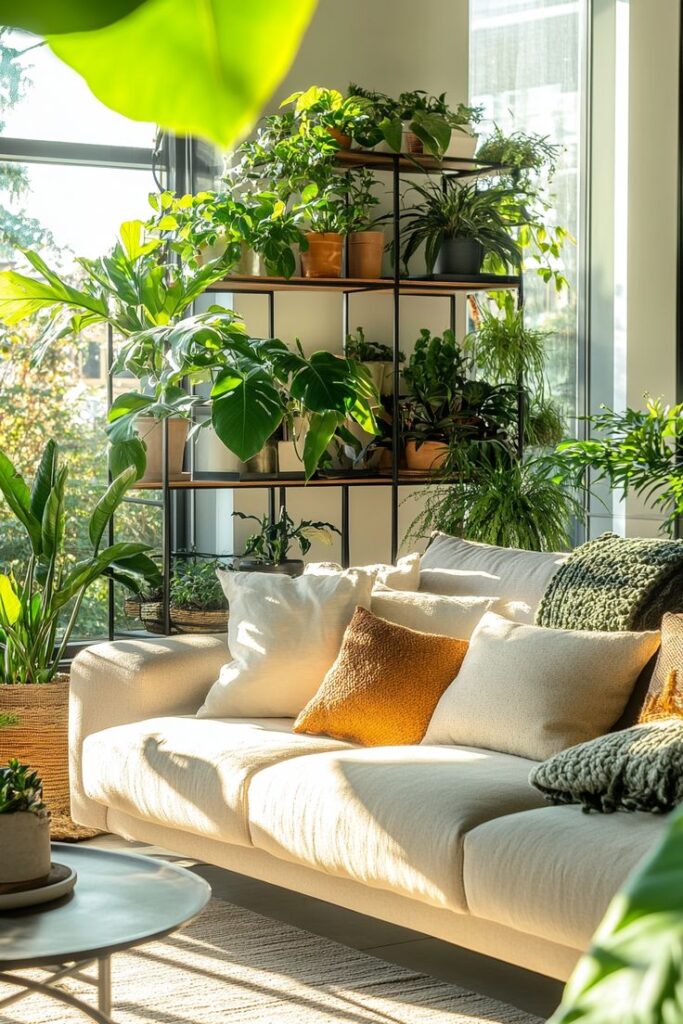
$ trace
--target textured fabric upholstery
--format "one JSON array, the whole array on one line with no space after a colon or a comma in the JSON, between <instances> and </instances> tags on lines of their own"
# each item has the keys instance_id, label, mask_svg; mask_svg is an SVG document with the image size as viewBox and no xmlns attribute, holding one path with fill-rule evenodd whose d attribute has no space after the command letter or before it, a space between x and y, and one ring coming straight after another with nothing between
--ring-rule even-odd
<instances>
[{"instance_id":1,"label":"textured fabric upholstery","mask_svg":"<svg viewBox=\"0 0 683 1024\"><path fill-rule=\"evenodd\" d=\"M425 592L405 592L376 587L373 591L371 609L374 614L388 621L414 630L451 637L463 640L468 640L484 614L497 603L497 598L430 594Z\"/></svg>"},{"instance_id":2,"label":"textured fabric upholstery","mask_svg":"<svg viewBox=\"0 0 683 1024\"><path fill-rule=\"evenodd\" d=\"M580 949L586 948L611 899L632 869L660 838L666 826L667 817L638 812L631 814L622 812L607 816L584 813L578 806L546 808L499 818L473 829L465 838L464 871L465 892L470 913L497 923L564 945Z\"/></svg>"},{"instance_id":3,"label":"textured fabric upholstery","mask_svg":"<svg viewBox=\"0 0 683 1024\"><path fill-rule=\"evenodd\" d=\"M490 818L541 805L544 799L527 783L532 761L464 748L415 746L355 749L294 759L259 772L251 780L248 803L253 845L276 856L417 899L428 904L464 912L466 907L462 881L462 841L467 830Z\"/></svg>"},{"instance_id":4,"label":"textured fabric upholstery","mask_svg":"<svg viewBox=\"0 0 683 1024\"><path fill-rule=\"evenodd\" d=\"M142 722L107 729L89 736L84 742L83 769L86 796L108 807L164 825L242 845L250 845L246 802L250 778L263 768L308 753L342 748L347 745L328 739L293 735L290 720L200 720L189 716L150 719Z\"/></svg>"}]
</instances>

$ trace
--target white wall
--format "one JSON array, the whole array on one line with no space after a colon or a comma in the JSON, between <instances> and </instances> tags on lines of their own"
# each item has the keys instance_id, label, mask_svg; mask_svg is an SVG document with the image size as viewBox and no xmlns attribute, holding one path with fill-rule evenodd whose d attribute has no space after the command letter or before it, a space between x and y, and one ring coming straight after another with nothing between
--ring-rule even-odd
<instances>
[{"instance_id":1,"label":"white wall","mask_svg":"<svg viewBox=\"0 0 683 1024\"><path fill-rule=\"evenodd\" d=\"M435 93L447 92L450 102L466 101L468 93L468 0L424 0L417 8L413 0L322 0L297 58L272 107L291 92L315 84L345 89L351 80L395 95L406 89L423 88ZM320 348L342 351L342 297L336 294L276 294L276 335L289 343L299 336L308 353ZM350 550L352 564L390 559L390 489L359 488L351 490L350 513ZM440 332L449 324L448 299L403 298L401 310L401 347L409 353L421 326ZM360 295L351 298L349 328L363 325L369 337L390 344L392 335L391 297ZM289 490L287 506L294 517L327 520L340 527L340 493L338 489ZM255 296L238 296L235 302L253 336L267 334L267 300ZM234 494L235 508L247 512L264 512L267 507L267 493L238 491ZM400 536L405 532L416 511L409 501L400 508ZM331 550L319 546L310 552L311 559L340 558L339 543ZM235 535L236 551L248 531L238 523ZM400 499L407 499L415 488L403 487Z\"/></svg>"}]
</instances>

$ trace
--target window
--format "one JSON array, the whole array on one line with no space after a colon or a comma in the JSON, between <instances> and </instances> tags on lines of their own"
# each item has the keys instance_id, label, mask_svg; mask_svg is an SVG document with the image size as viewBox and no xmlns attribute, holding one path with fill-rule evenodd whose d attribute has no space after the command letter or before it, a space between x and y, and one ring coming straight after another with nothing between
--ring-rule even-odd
<instances>
[{"instance_id":1,"label":"window","mask_svg":"<svg viewBox=\"0 0 683 1024\"><path fill-rule=\"evenodd\" d=\"M95 99L78 75L59 62L46 47L36 46L33 37L0 30L0 264L25 269L21 247L38 248L49 264L78 278L77 256L97 257L111 248L121 221L148 215L147 194L156 189L152 160L154 125L134 123L110 111ZM3 354L0 369L3 409L0 419L0 443L26 477L31 476L46 440L55 437L69 466L70 515L77 521L77 538L87 538L87 514L107 481L103 431L107 404L107 337L103 328L90 329L81 339L66 339L37 368L31 364L32 329L22 325L0 336ZM78 620L78 633L85 638L107 634L106 584L91 588ZM158 509L142 505L127 506L116 527L144 541L158 537ZM0 568L6 568L25 554L20 533L0 509Z\"/></svg>"}]
</instances>

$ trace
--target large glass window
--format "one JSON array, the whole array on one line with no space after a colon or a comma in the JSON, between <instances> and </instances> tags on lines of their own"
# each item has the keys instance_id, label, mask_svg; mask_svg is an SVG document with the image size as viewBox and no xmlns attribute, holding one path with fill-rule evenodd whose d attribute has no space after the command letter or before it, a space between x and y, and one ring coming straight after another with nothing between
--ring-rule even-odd
<instances>
[{"instance_id":1,"label":"large glass window","mask_svg":"<svg viewBox=\"0 0 683 1024\"><path fill-rule=\"evenodd\" d=\"M147 195L156 188L152 169L153 125L133 123L107 109L95 99L82 80L28 35L0 31L0 265L28 269L21 248L38 248L48 263L77 281L79 269L75 256L97 257L110 250L121 222L148 214ZM0 333L2 413L0 417L0 444L26 476L31 476L45 442L51 437L57 440L70 469L69 512L77 524L76 559L87 550L87 519L96 497L107 484L104 430L107 401L107 337L103 328L93 328L82 337L62 340L38 367L32 364L31 347L36 330L23 326ZM104 636L108 627L105 583L91 589L79 617L78 632L81 637ZM0 505L0 568L6 569L24 558L21 534L4 510ZM146 507L128 506L118 525L143 541L158 534L157 511Z\"/></svg>"}]
</instances>

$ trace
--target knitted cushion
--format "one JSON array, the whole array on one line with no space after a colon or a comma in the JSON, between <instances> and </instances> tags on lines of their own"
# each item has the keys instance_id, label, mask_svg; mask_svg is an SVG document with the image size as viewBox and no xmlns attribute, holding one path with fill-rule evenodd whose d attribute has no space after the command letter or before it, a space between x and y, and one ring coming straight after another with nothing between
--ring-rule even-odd
<instances>
[{"instance_id":1,"label":"knitted cushion","mask_svg":"<svg viewBox=\"0 0 683 1024\"><path fill-rule=\"evenodd\" d=\"M468 647L468 642L439 635L424 633L388 622L359 607L346 631L338 657L315 695L299 715L293 727L295 732L322 734L370 746L420 743L439 698L458 673Z\"/></svg>"},{"instance_id":2,"label":"knitted cushion","mask_svg":"<svg viewBox=\"0 0 683 1024\"><path fill-rule=\"evenodd\" d=\"M611 533L606 533L576 549L552 578L539 605L536 621L538 625L554 628L612 631L639 631L658 628L665 612L683 611L683 541L639 538L621 538Z\"/></svg>"},{"instance_id":3,"label":"knitted cushion","mask_svg":"<svg viewBox=\"0 0 683 1024\"><path fill-rule=\"evenodd\" d=\"M605 813L621 810L630 811L639 810L660 813L669 811L683 800L683 720L669 719L637 726L568 748L533 769L529 781L554 804L580 803L586 811L594 810Z\"/></svg>"},{"instance_id":4,"label":"knitted cushion","mask_svg":"<svg viewBox=\"0 0 683 1024\"><path fill-rule=\"evenodd\" d=\"M653 721L664 718L678 717L683 718L683 616L667 613L662 619L661 646L649 688L640 717L641 722Z\"/></svg>"}]
</instances>

